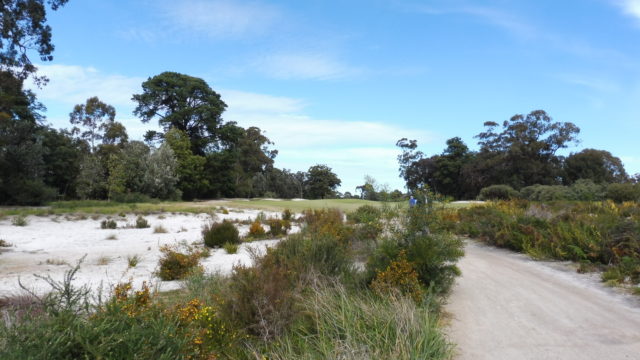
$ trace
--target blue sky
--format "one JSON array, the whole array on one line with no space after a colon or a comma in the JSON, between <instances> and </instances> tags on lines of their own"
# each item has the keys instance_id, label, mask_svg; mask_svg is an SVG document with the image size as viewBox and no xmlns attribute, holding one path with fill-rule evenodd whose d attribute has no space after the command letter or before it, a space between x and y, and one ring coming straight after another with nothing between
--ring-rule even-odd
<instances>
[{"instance_id":1,"label":"blue sky","mask_svg":"<svg viewBox=\"0 0 640 360\"><path fill-rule=\"evenodd\" d=\"M506 0L484 1L444 0L423 1L387 0L348 1L140 0L120 1L72 0L63 8L48 15L56 48L53 61L39 67L52 81L37 94L48 109L47 120L56 127L69 127L68 114L74 105L96 95L117 108L117 119L127 126L131 138L138 139L154 124L142 124L132 113L131 95L140 92L143 80L167 70L204 78L229 106L223 118L263 129L279 151L275 166L302 171L317 163L330 165L343 181L342 191L352 191L369 174L392 189L404 187L397 170L395 142L402 137L417 139L421 149L429 155L442 152L446 139L459 135L472 149L477 148L475 138L485 121L501 122L516 114L544 108L556 121L570 121L581 127L581 143L566 152L589 148L606 149L622 159L629 173L640 172L640 153L637 145L640 128L640 0Z\"/></svg>"}]
</instances>

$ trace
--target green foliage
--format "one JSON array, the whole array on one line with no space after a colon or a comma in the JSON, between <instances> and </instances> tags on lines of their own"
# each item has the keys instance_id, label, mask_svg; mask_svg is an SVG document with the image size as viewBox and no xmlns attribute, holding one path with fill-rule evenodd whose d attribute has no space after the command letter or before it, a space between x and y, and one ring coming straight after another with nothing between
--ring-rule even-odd
<instances>
[{"instance_id":1,"label":"green foliage","mask_svg":"<svg viewBox=\"0 0 640 360\"><path fill-rule=\"evenodd\" d=\"M28 56L32 51L36 51L41 61L45 62L53 59L54 46L51 42L52 37L51 28L46 22L46 15L47 7L44 0L11 0L2 2L0 16L3 20L0 35L0 71L9 73L16 78L24 80L38 69L32 64ZM53 11L66 4L69 0L51 0L46 2ZM34 81L38 84L46 83L46 78L36 77Z\"/></svg>"},{"instance_id":2,"label":"green foliage","mask_svg":"<svg viewBox=\"0 0 640 360\"><path fill-rule=\"evenodd\" d=\"M135 228L141 229L144 228L149 228L150 226L148 220L141 216L136 217Z\"/></svg>"},{"instance_id":3,"label":"green foliage","mask_svg":"<svg viewBox=\"0 0 640 360\"><path fill-rule=\"evenodd\" d=\"M610 152L602 150L590 149L585 149L577 153L573 153L566 158L564 168L566 175L567 183L573 183L581 179L587 179L597 183L617 183L627 181L627 175L621 160L617 157L613 156Z\"/></svg>"},{"instance_id":4,"label":"green foliage","mask_svg":"<svg viewBox=\"0 0 640 360\"><path fill-rule=\"evenodd\" d=\"M207 147L217 140L218 129L222 123L222 114L227 107L218 94L202 79L174 72L164 72L149 79L142 84L143 93L133 95L133 101L137 103L134 114L140 117L144 123L157 119L160 126L167 132L173 127L187 134L193 153L197 155L204 155ZM149 140L163 138L162 134L148 132L145 138ZM193 107L192 104L199 104Z\"/></svg>"},{"instance_id":5,"label":"green foliage","mask_svg":"<svg viewBox=\"0 0 640 360\"><path fill-rule=\"evenodd\" d=\"M520 190L520 196L521 198L533 201L557 201L574 199L575 196L571 188L559 185L534 185L532 186L525 187ZM499 198L499 200L508 200L516 198L514 196L509 198Z\"/></svg>"},{"instance_id":6,"label":"green foliage","mask_svg":"<svg viewBox=\"0 0 640 360\"><path fill-rule=\"evenodd\" d=\"M196 271L201 271L200 262L202 255L202 251L185 244L181 244L172 246L166 245L160 247L161 257L159 261L159 269L157 274L162 280L166 281L182 279Z\"/></svg>"},{"instance_id":7,"label":"green foliage","mask_svg":"<svg viewBox=\"0 0 640 360\"><path fill-rule=\"evenodd\" d=\"M359 207L359 208L352 212L347 214L347 219L355 223L366 223L364 224L375 222L381 219L382 213L380 209L376 207L369 205L364 205Z\"/></svg>"},{"instance_id":8,"label":"green foliage","mask_svg":"<svg viewBox=\"0 0 640 360\"><path fill-rule=\"evenodd\" d=\"M220 247L226 243L239 244L240 242L239 234L237 228L230 222L224 221L220 223L211 223L204 226L202 231L203 239L205 245L212 248L216 247Z\"/></svg>"},{"instance_id":9,"label":"green foliage","mask_svg":"<svg viewBox=\"0 0 640 360\"><path fill-rule=\"evenodd\" d=\"M273 236L281 236L286 235L287 231L287 226L290 227L290 225L287 221L280 219L270 219L266 222L268 222L269 228L269 234Z\"/></svg>"},{"instance_id":10,"label":"green foliage","mask_svg":"<svg viewBox=\"0 0 640 360\"><path fill-rule=\"evenodd\" d=\"M148 287L128 295L121 287L116 289L116 296L107 302L92 305L88 288L77 288L71 285L79 267L77 266L66 273L63 281L55 281L50 278L46 278L53 291L38 301L36 307L21 309L26 310L6 314L8 322L0 322L0 337L4 346L0 346L0 359L79 359L92 358L115 359L137 358L142 359L174 359L197 355L190 346L194 338L181 327L177 318L170 315L160 307L149 304L149 292Z\"/></svg>"},{"instance_id":11,"label":"green foliage","mask_svg":"<svg viewBox=\"0 0 640 360\"><path fill-rule=\"evenodd\" d=\"M286 208L282 213L282 217L281 215L282 220L288 221L292 221L293 219L293 214L290 209Z\"/></svg>"},{"instance_id":12,"label":"green foliage","mask_svg":"<svg viewBox=\"0 0 640 360\"><path fill-rule=\"evenodd\" d=\"M111 219L106 219L102 221L101 221L100 225L101 229L116 229L117 227L117 222Z\"/></svg>"},{"instance_id":13,"label":"green foliage","mask_svg":"<svg viewBox=\"0 0 640 360\"><path fill-rule=\"evenodd\" d=\"M165 142L172 150L175 156L177 163L176 173L178 181L177 186L182 192L185 199L192 199L205 190L208 186L208 182L204 176L204 167L206 162L206 158L202 156L196 155L192 152L188 136L185 132L173 127L165 135Z\"/></svg>"},{"instance_id":14,"label":"green foliage","mask_svg":"<svg viewBox=\"0 0 640 360\"><path fill-rule=\"evenodd\" d=\"M223 249L229 254L236 254L238 250L239 247L238 244L231 243L227 242L228 243L223 244Z\"/></svg>"},{"instance_id":15,"label":"green foliage","mask_svg":"<svg viewBox=\"0 0 640 360\"><path fill-rule=\"evenodd\" d=\"M403 220L404 229L389 238L382 241L367 261L367 279L372 282L379 272L383 272L395 261L399 259L401 253L406 254L406 259L411 262L421 284L437 293L444 294L448 292L456 276L460 274L459 270L455 264L459 258L465 254L463 250L464 244L460 238L447 233L431 233L429 229L433 222L433 215L424 211L424 208L417 207L409 210L407 215Z\"/></svg>"},{"instance_id":16,"label":"green foliage","mask_svg":"<svg viewBox=\"0 0 640 360\"><path fill-rule=\"evenodd\" d=\"M302 304L306 321L299 322L287 336L272 346L264 355L271 359L400 359L440 359L449 358L452 354L452 347L439 331L438 318L424 308L416 306L410 299L397 296L378 297L367 292L352 292L339 285L333 287L321 286L313 289Z\"/></svg>"},{"instance_id":17,"label":"green foliage","mask_svg":"<svg viewBox=\"0 0 640 360\"><path fill-rule=\"evenodd\" d=\"M79 134L80 138L88 142L91 152L95 152L97 146L96 142L103 139L106 131L115 121L116 112L114 107L99 100L98 97L92 97L87 100L85 104L80 104L76 105L70 115L70 124L75 125L71 132L74 134ZM82 132L78 125L82 126L86 130Z\"/></svg>"},{"instance_id":18,"label":"green foliage","mask_svg":"<svg viewBox=\"0 0 640 360\"><path fill-rule=\"evenodd\" d=\"M26 226L28 225L28 221L26 217L23 215L16 215L12 220L12 225L17 226Z\"/></svg>"},{"instance_id":19,"label":"green foliage","mask_svg":"<svg viewBox=\"0 0 640 360\"><path fill-rule=\"evenodd\" d=\"M481 189L479 196L479 199L484 200L506 200L513 199L519 197L519 193L510 186L508 185L491 185L491 186Z\"/></svg>"},{"instance_id":20,"label":"green foliage","mask_svg":"<svg viewBox=\"0 0 640 360\"><path fill-rule=\"evenodd\" d=\"M640 185L636 184L626 183L618 184L620 183L614 183L608 185L606 189L606 198L612 200L616 202L633 201L640 201Z\"/></svg>"},{"instance_id":21,"label":"green foliage","mask_svg":"<svg viewBox=\"0 0 640 360\"><path fill-rule=\"evenodd\" d=\"M452 225L456 232L474 237L493 245L524 252L539 258L551 258L599 264L609 267L602 279L636 283L640 280L638 274L640 262L640 206L635 202L616 204L610 201L598 203L556 203L552 206L535 204L524 202L506 202L490 204L457 210L460 221Z\"/></svg>"},{"instance_id":22,"label":"green foliage","mask_svg":"<svg viewBox=\"0 0 640 360\"><path fill-rule=\"evenodd\" d=\"M304 183L306 196L311 199L316 199L330 197L334 192L337 187L341 184L341 180L337 176L327 165L316 165L311 167L310 167L307 173L306 178Z\"/></svg>"}]
</instances>

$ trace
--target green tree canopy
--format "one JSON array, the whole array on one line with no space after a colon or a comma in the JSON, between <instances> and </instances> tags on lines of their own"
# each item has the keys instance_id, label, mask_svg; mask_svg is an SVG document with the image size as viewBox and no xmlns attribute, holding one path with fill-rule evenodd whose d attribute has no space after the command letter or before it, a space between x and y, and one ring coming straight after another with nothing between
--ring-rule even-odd
<instances>
[{"instance_id":1,"label":"green tree canopy","mask_svg":"<svg viewBox=\"0 0 640 360\"><path fill-rule=\"evenodd\" d=\"M54 47L51 41L52 37L51 28L47 23L45 0L0 0L0 71L9 72L18 79L24 80L37 70L29 58L28 51L36 51L41 61L51 61ZM68 0L47 0L46 2L52 10L56 10L68 2ZM41 77L34 79L39 83L47 80Z\"/></svg>"},{"instance_id":2,"label":"green tree canopy","mask_svg":"<svg viewBox=\"0 0 640 360\"><path fill-rule=\"evenodd\" d=\"M566 183L571 184L580 179L589 179L596 183L618 183L628 181L628 176L620 159L614 156L608 151L592 149L585 149L577 153L573 153L566 158L564 166L566 177Z\"/></svg>"},{"instance_id":3,"label":"green tree canopy","mask_svg":"<svg viewBox=\"0 0 640 360\"><path fill-rule=\"evenodd\" d=\"M96 142L104 139L106 143L114 143L119 138L123 138L122 132L124 132L124 137L126 140L126 130L123 125L115 122L116 111L114 107L102 102L96 97L91 97L83 104L75 105L73 110L69 115L71 124L76 126L72 129L72 134L79 134L80 138L88 142L93 153L96 148ZM83 129L78 128L79 124Z\"/></svg>"},{"instance_id":4,"label":"green tree canopy","mask_svg":"<svg viewBox=\"0 0 640 360\"><path fill-rule=\"evenodd\" d=\"M193 153L197 155L205 155L209 150L218 148L218 131L223 121L221 116L227 106L221 99L220 95L210 88L208 84L202 79L174 72L164 72L149 79L142 84L143 93L134 95L132 99L137 103L134 114L140 117L145 124L156 118L166 134L172 127L184 132L189 139ZM149 131L144 138L149 141L161 139L165 135L154 131Z\"/></svg>"},{"instance_id":5,"label":"green tree canopy","mask_svg":"<svg viewBox=\"0 0 640 360\"><path fill-rule=\"evenodd\" d=\"M326 165L317 165L311 166L307 172L305 182L306 196L311 199L318 199L333 195L336 189L341 183L341 181L335 173L333 173L331 168Z\"/></svg>"}]
</instances>

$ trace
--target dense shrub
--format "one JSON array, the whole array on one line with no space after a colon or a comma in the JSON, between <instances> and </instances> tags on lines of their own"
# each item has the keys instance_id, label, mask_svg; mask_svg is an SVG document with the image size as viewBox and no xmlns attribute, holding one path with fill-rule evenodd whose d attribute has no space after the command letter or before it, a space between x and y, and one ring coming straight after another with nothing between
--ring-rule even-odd
<instances>
[{"instance_id":1,"label":"dense shrub","mask_svg":"<svg viewBox=\"0 0 640 360\"><path fill-rule=\"evenodd\" d=\"M429 229L432 217L429 213L425 213L420 207L408 211L402 232L384 241L377 247L367 263L367 278L372 282L379 272L384 271L395 261L399 259L401 253L405 253L407 259L412 265L418 275L418 279L423 286L428 287L438 293L446 293L450 288L455 277L459 275L459 270L455 264L458 259L464 255L463 248L464 244L460 238L446 233L431 233Z\"/></svg>"},{"instance_id":2,"label":"dense shrub","mask_svg":"<svg viewBox=\"0 0 640 360\"><path fill-rule=\"evenodd\" d=\"M16 215L12 220L12 225L17 226L26 226L28 225L28 221L26 217L23 215Z\"/></svg>"},{"instance_id":3,"label":"dense shrub","mask_svg":"<svg viewBox=\"0 0 640 360\"><path fill-rule=\"evenodd\" d=\"M236 244L240 243L239 233L236 227L230 222L224 221L220 223L211 223L204 226L202 232L204 244L209 247L220 247L226 243Z\"/></svg>"},{"instance_id":4,"label":"dense shrub","mask_svg":"<svg viewBox=\"0 0 640 360\"><path fill-rule=\"evenodd\" d=\"M458 233L475 237L490 244L524 252L538 258L551 258L601 264L611 268L604 274L604 280L628 281L636 283L640 280L636 273L637 266L640 262L640 204L633 202L618 204L611 201L597 203L593 202L579 203L555 203L551 205L545 205L515 202L504 202L472 207L458 210L459 220L453 227Z\"/></svg>"},{"instance_id":5,"label":"dense shrub","mask_svg":"<svg viewBox=\"0 0 640 360\"><path fill-rule=\"evenodd\" d=\"M640 185L636 184L624 183L614 183L608 185L606 189L606 198L612 200L616 202L633 201L640 201Z\"/></svg>"},{"instance_id":6,"label":"dense shrub","mask_svg":"<svg viewBox=\"0 0 640 360\"><path fill-rule=\"evenodd\" d=\"M143 217L141 216L136 217L135 228L141 229L144 228L149 228L150 226L149 222Z\"/></svg>"},{"instance_id":7,"label":"dense shrub","mask_svg":"<svg viewBox=\"0 0 640 360\"><path fill-rule=\"evenodd\" d=\"M580 179L571 185L570 190L572 194L572 199L579 201L596 201L603 200L605 191L604 186L595 183L591 180L587 179Z\"/></svg>"},{"instance_id":8,"label":"dense shrub","mask_svg":"<svg viewBox=\"0 0 640 360\"><path fill-rule=\"evenodd\" d=\"M293 215L290 209L285 209L282 214L281 218L283 219L281 220L289 221L293 220Z\"/></svg>"},{"instance_id":9,"label":"dense shrub","mask_svg":"<svg viewBox=\"0 0 640 360\"><path fill-rule=\"evenodd\" d=\"M266 232L265 231L260 222L256 221L255 221L250 225L249 232L249 236L256 238L264 236Z\"/></svg>"},{"instance_id":10,"label":"dense shrub","mask_svg":"<svg viewBox=\"0 0 640 360\"><path fill-rule=\"evenodd\" d=\"M183 245L181 246L177 245L173 246L166 245L159 247L162 255L159 261L159 266L158 275L162 280L166 281L182 279L194 271L202 270L199 265L203 252L198 250L191 246Z\"/></svg>"},{"instance_id":11,"label":"dense shrub","mask_svg":"<svg viewBox=\"0 0 640 360\"><path fill-rule=\"evenodd\" d=\"M354 211L348 214L347 215L347 219L355 223L369 223L377 221L381 218L382 214L380 209L371 205L364 205L359 207Z\"/></svg>"},{"instance_id":12,"label":"dense shrub","mask_svg":"<svg viewBox=\"0 0 640 360\"><path fill-rule=\"evenodd\" d=\"M406 259L406 251L401 251L396 259L392 261L388 267L383 271L378 271L371 285L372 290L384 296L393 295L394 291L408 296L418 303L422 301L423 291L416 271L413 264Z\"/></svg>"},{"instance_id":13,"label":"dense shrub","mask_svg":"<svg viewBox=\"0 0 640 360\"><path fill-rule=\"evenodd\" d=\"M507 200L517 198L519 195L519 193L511 187L507 185L494 185L481 189L479 196L479 200Z\"/></svg>"},{"instance_id":14,"label":"dense shrub","mask_svg":"<svg viewBox=\"0 0 640 360\"><path fill-rule=\"evenodd\" d=\"M105 219L100 223L101 229L116 229L117 227L117 222L111 219Z\"/></svg>"},{"instance_id":15,"label":"dense shrub","mask_svg":"<svg viewBox=\"0 0 640 360\"><path fill-rule=\"evenodd\" d=\"M269 228L269 234L273 236L279 236L286 235L288 229L286 228L287 224L290 228L290 224L287 221L279 219L270 219L266 222L268 222Z\"/></svg>"},{"instance_id":16,"label":"dense shrub","mask_svg":"<svg viewBox=\"0 0 640 360\"><path fill-rule=\"evenodd\" d=\"M551 201L570 200L574 198L574 195L571 191L569 187L558 185L534 185L532 186L525 187L520 190L520 197L527 200L536 201ZM501 200L508 200L511 198L504 198Z\"/></svg>"}]
</instances>

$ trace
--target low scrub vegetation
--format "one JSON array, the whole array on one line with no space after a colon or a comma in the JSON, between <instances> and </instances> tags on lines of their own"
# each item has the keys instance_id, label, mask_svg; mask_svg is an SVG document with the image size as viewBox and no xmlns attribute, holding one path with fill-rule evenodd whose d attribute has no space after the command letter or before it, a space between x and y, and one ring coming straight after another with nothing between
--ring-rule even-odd
<instances>
[{"instance_id":1,"label":"low scrub vegetation","mask_svg":"<svg viewBox=\"0 0 640 360\"><path fill-rule=\"evenodd\" d=\"M116 229L117 227L117 222L111 219L106 219L102 221L101 221L100 225L101 229Z\"/></svg>"},{"instance_id":2,"label":"low scrub vegetation","mask_svg":"<svg viewBox=\"0 0 640 360\"><path fill-rule=\"evenodd\" d=\"M223 246L226 243L239 244L240 242L239 232L233 223L226 221L219 223L211 223L204 226L202 232L204 244L209 247L214 248Z\"/></svg>"},{"instance_id":3,"label":"low scrub vegetation","mask_svg":"<svg viewBox=\"0 0 640 360\"><path fill-rule=\"evenodd\" d=\"M150 227L148 220L141 216L136 217L135 228L139 229L148 228Z\"/></svg>"},{"instance_id":4,"label":"low scrub vegetation","mask_svg":"<svg viewBox=\"0 0 640 360\"><path fill-rule=\"evenodd\" d=\"M118 285L109 299L91 302L88 290L71 286L77 267L70 271L61 283L51 281L54 291L44 299L38 300L38 310L10 313L7 321L0 323L0 358L143 358L166 359L353 359L447 359L452 357L452 346L447 343L439 326L438 295L445 295L457 270L454 263L461 254L461 243L450 236L429 230L437 216L422 211L400 212L396 218L374 220L382 229L376 238L362 238L358 228L368 225L346 223L342 212L330 209L305 211L303 231L286 237L262 255L254 254L254 266L236 266L229 276L207 275L200 271L199 262L206 247L182 244L163 247L158 276L166 280L185 278L185 289L167 295L153 293L146 284L135 290L130 283ZM219 228L226 229L212 238L230 254L238 242L221 242L230 232L227 228L233 224L224 222L205 226L204 239ZM366 253L368 259L366 272L355 264L355 253ZM138 257L130 257L128 261L132 268Z\"/></svg>"},{"instance_id":5,"label":"low scrub vegetation","mask_svg":"<svg viewBox=\"0 0 640 360\"><path fill-rule=\"evenodd\" d=\"M576 261L582 263L581 269L587 269L589 264L598 264L607 268L603 275L603 280L618 283L640 284L640 204L636 202L617 203L612 201L594 202L558 202L546 204L521 201L516 201L489 203L455 211L445 211L438 214L440 226L471 237L476 238L493 245L527 253L534 257Z\"/></svg>"},{"instance_id":6,"label":"low scrub vegetation","mask_svg":"<svg viewBox=\"0 0 640 360\"><path fill-rule=\"evenodd\" d=\"M201 271L200 261L203 256L204 252L192 246L184 244L172 245L174 246L165 245L160 247L160 251L162 255L159 261L159 266L158 275L161 279L166 281L182 279L194 271Z\"/></svg>"}]
</instances>

